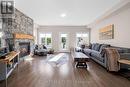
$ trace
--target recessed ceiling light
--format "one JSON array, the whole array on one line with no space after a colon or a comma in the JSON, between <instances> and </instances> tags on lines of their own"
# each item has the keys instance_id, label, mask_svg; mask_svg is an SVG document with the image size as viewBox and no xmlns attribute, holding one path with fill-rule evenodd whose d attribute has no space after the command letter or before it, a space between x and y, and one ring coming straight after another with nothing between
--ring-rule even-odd
<instances>
[{"instance_id":1,"label":"recessed ceiling light","mask_svg":"<svg viewBox=\"0 0 130 87\"><path fill-rule=\"evenodd\" d=\"M64 18L65 17L67 16L66 13L62 13L60 16Z\"/></svg>"}]
</instances>

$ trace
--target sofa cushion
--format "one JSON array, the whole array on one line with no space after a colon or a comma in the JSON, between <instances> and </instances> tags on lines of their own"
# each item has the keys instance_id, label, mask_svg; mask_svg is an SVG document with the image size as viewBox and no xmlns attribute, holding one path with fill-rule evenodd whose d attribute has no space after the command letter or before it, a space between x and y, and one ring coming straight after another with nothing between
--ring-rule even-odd
<instances>
[{"instance_id":1,"label":"sofa cushion","mask_svg":"<svg viewBox=\"0 0 130 87\"><path fill-rule=\"evenodd\" d=\"M92 51L91 49L83 49L83 51L85 54L90 55Z\"/></svg>"},{"instance_id":2,"label":"sofa cushion","mask_svg":"<svg viewBox=\"0 0 130 87\"><path fill-rule=\"evenodd\" d=\"M43 44L43 49L47 49L48 48L44 45Z\"/></svg>"},{"instance_id":3,"label":"sofa cushion","mask_svg":"<svg viewBox=\"0 0 130 87\"><path fill-rule=\"evenodd\" d=\"M110 45L106 44L101 44L101 46L99 52L101 53L103 49L108 48L106 47L110 47Z\"/></svg>"},{"instance_id":4,"label":"sofa cushion","mask_svg":"<svg viewBox=\"0 0 130 87\"><path fill-rule=\"evenodd\" d=\"M119 53L130 53L130 48L117 47L112 46L112 47L117 49Z\"/></svg>"},{"instance_id":5,"label":"sofa cushion","mask_svg":"<svg viewBox=\"0 0 130 87\"><path fill-rule=\"evenodd\" d=\"M125 59L130 60L130 53L120 53L120 57L121 59Z\"/></svg>"},{"instance_id":6,"label":"sofa cushion","mask_svg":"<svg viewBox=\"0 0 130 87\"><path fill-rule=\"evenodd\" d=\"M35 50L38 50L38 45L35 45Z\"/></svg>"},{"instance_id":7,"label":"sofa cushion","mask_svg":"<svg viewBox=\"0 0 130 87\"><path fill-rule=\"evenodd\" d=\"M106 44L102 44L99 51L102 57L106 56L105 55L105 48L110 47L110 45Z\"/></svg>"},{"instance_id":8,"label":"sofa cushion","mask_svg":"<svg viewBox=\"0 0 130 87\"><path fill-rule=\"evenodd\" d=\"M130 53L130 49L128 48L124 48L123 51L125 53Z\"/></svg>"},{"instance_id":9,"label":"sofa cushion","mask_svg":"<svg viewBox=\"0 0 130 87\"><path fill-rule=\"evenodd\" d=\"M96 58L98 60L102 62L104 61L104 59L101 55L100 52L92 50L94 51L91 52L91 56Z\"/></svg>"},{"instance_id":10,"label":"sofa cushion","mask_svg":"<svg viewBox=\"0 0 130 87\"><path fill-rule=\"evenodd\" d=\"M100 52L92 50L91 55L92 56L96 57L100 57Z\"/></svg>"},{"instance_id":11,"label":"sofa cushion","mask_svg":"<svg viewBox=\"0 0 130 87\"><path fill-rule=\"evenodd\" d=\"M119 53L130 53L130 49L128 48L115 48L117 49Z\"/></svg>"},{"instance_id":12,"label":"sofa cushion","mask_svg":"<svg viewBox=\"0 0 130 87\"><path fill-rule=\"evenodd\" d=\"M120 53L124 53L124 52L121 48L117 48L118 52Z\"/></svg>"}]
</instances>

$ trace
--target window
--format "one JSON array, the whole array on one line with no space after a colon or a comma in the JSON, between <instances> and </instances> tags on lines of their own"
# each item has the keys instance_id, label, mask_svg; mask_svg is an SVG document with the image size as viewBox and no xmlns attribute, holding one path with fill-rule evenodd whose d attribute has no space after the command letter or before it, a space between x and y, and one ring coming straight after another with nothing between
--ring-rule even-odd
<instances>
[{"instance_id":1,"label":"window","mask_svg":"<svg viewBox=\"0 0 130 87\"><path fill-rule=\"evenodd\" d=\"M44 33L46 34L40 34L40 44L43 44L49 48L53 47L52 46L52 34L48 33Z\"/></svg>"},{"instance_id":2,"label":"window","mask_svg":"<svg viewBox=\"0 0 130 87\"><path fill-rule=\"evenodd\" d=\"M89 38L88 33L77 33L76 36L76 46L79 47L84 44L86 45L87 44L88 46L89 42Z\"/></svg>"}]
</instances>

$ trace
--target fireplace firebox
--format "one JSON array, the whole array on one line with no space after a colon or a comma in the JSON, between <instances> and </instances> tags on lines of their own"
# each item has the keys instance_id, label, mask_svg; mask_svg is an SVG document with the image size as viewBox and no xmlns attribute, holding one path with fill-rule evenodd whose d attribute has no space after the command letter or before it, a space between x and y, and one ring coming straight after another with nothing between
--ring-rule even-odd
<instances>
[{"instance_id":1,"label":"fireplace firebox","mask_svg":"<svg viewBox=\"0 0 130 87\"><path fill-rule=\"evenodd\" d=\"M20 58L26 56L30 54L30 42L23 42L19 43L20 56L19 54Z\"/></svg>"}]
</instances>

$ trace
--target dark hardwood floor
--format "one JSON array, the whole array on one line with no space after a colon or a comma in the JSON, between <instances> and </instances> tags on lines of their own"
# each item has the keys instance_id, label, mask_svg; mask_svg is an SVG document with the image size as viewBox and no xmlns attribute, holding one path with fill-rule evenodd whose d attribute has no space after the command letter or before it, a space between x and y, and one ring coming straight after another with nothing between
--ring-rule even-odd
<instances>
[{"instance_id":1,"label":"dark hardwood floor","mask_svg":"<svg viewBox=\"0 0 130 87\"><path fill-rule=\"evenodd\" d=\"M19 64L19 65L7 80L8 81L4 81L0 82L0 87L5 87L5 85L8 87L130 87L130 81L125 78L118 75L107 72L105 69L96 63L92 61L88 62L88 69L74 68L72 65L72 57L68 54L66 55L69 55L69 61L64 64L57 67L51 64L48 64L46 61L46 57L36 57L38 56L33 57L29 57L24 61Z\"/></svg>"}]
</instances>

